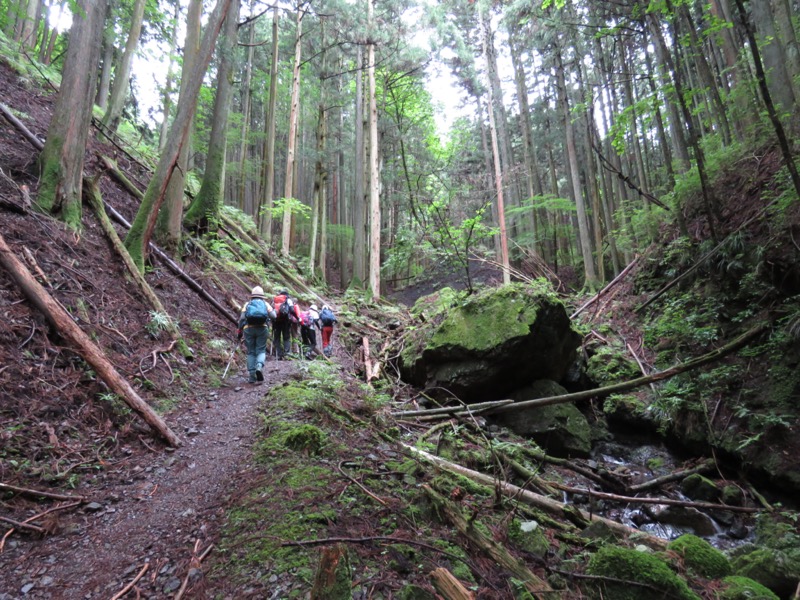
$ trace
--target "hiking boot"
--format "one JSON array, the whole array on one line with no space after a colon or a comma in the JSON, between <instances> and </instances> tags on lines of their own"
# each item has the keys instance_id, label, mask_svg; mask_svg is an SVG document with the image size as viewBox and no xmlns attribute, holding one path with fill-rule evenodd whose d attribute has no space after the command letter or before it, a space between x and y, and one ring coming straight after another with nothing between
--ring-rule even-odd
<instances>
[{"instance_id":1,"label":"hiking boot","mask_svg":"<svg viewBox=\"0 0 800 600\"><path fill-rule=\"evenodd\" d=\"M248 380L248 384L249 383L253 384L257 382L256 378L252 376L250 376Z\"/></svg>"},{"instance_id":2,"label":"hiking boot","mask_svg":"<svg viewBox=\"0 0 800 600\"><path fill-rule=\"evenodd\" d=\"M255 372L255 379L259 382L263 382L264 378L263 371L261 367L259 367Z\"/></svg>"}]
</instances>

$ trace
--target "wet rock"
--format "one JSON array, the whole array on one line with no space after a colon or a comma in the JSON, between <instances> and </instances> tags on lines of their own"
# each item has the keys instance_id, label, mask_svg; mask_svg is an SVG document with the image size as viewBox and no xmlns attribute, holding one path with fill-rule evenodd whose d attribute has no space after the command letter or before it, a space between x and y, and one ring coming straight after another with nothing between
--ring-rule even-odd
<instances>
[{"instance_id":1,"label":"wet rock","mask_svg":"<svg viewBox=\"0 0 800 600\"><path fill-rule=\"evenodd\" d=\"M656 521L663 524L677 527L691 529L697 536L710 536L717 533L717 527L712 518L704 513L694 508L689 507L657 505L648 511Z\"/></svg>"},{"instance_id":2,"label":"wet rock","mask_svg":"<svg viewBox=\"0 0 800 600\"><path fill-rule=\"evenodd\" d=\"M740 522L734 522L727 532L727 536L733 539L741 540L746 538L748 536L749 532L748 528L744 524Z\"/></svg>"},{"instance_id":3,"label":"wet rock","mask_svg":"<svg viewBox=\"0 0 800 600\"><path fill-rule=\"evenodd\" d=\"M33 583L29 583L24 585L23 585L20 591L22 594L26 595L35 587Z\"/></svg>"},{"instance_id":4,"label":"wet rock","mask_svg":"<svg viewBox=\"0 0 800 600\"><path fill-rule=\"evenodd\" d=\"M736 557L731 561L735 574L750 578L770 589L781 597L789 597L795 590L800 579L800 549L786 552L770 548L761 547L745 554Z\"/></svg>"},{"instance_id":5,"label":"wet rock","mask_svg":"<svg viewBox=\"0 0 800 600\"><path fill-rule=\"evenodd\" d=\"M169 594L178 590L182 584L181 580L175 577L169 579L163 588L163 593Z\"/></svg>"},{"instance_id":6,"label":"wet rock","mask_svg":"<svg viewBox=\"0 0 800 600\"><path fill-rule=\"evenodd\" d=\"M696 501L714 502L720 497L721 492L718 486L711 480L699 474L695 473L685 478L681 483L681 491L688 497Z\"/></svg>"},{"instance_id":7,"label":"wet rock","mask_svg":"<svg viewBox=\"0 0 800 600\"><path fill-rule=\"evenodd\" d=\"M97 502L92 502L87 504L84 508L87 512L98 512L103 510L103 505Z\"/></svg>"}]
</instances>

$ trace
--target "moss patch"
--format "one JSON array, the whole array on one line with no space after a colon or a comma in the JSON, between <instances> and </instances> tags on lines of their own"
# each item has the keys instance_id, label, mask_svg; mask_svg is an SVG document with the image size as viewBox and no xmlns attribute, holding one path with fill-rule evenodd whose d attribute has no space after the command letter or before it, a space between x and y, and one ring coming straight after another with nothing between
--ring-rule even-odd
<instances>
[{"instance_id":1,"label":"moss patch","mask_svg":"<svg viewBox=\"0 0 800 600\"><path fill-rule=\"evenodd\" d=\"M735 576L730 576L723 579L722 583L726 586L720 591L719 600L779 600L779 597L770 590L757 582L747 577Z\"/></svg>"},{"instance_id":2,"label":"moss patch","mask_svg":"<svg viewBox=\"0 0 800 600\"><path fill-rule=\"evenodd\" d=\"M698 575L708 578L719 578L731 574L731 566L727 557L704 540L691 534L685 534L670 543L667 548L681 557L685 566Z\"/></svg>"},{"instance_id":3,"label":"moss patch","mask_svg":"<svg viewBox=\"0 0 800 600\"><path fill-rule=\"evenodd\" d=\"M650 597L661 597L662 592L667 592L670 597L688 600L700 600L700 597L690 590L685 581L673 572L665 562L651 554L616 546L605 546L591 557L587 570L588 574L643 584L639 586L608 581L595 584L592 589L594 597L606 600L639 600Z\"/></svg>"}]
</instances>

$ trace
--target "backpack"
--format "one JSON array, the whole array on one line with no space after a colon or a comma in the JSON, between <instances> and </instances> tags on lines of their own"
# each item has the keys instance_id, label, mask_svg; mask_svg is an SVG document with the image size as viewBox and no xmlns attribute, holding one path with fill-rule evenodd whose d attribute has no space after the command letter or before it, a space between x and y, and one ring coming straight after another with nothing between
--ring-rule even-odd
<instances>
[{"instance_id":1,"label":"backpack","mask_svg":"<svg viewBox=\"0 0 800 600\"><path fill-rule=\"evenodd\" d=\"M246 324L254 326L264 326L268 319L268 310L265 301L259 298L254 298L248 302L245 312Z\"/></svg>"},{"instance_id":2,"label":"backpack","mask_svg":"<svg viewBox=\"0 0 800 600\"><path fill-rule=\"evenodd\" d=\"M301 324L305 327L311 327L313 322L310 311L303 311L300 316L300 320Z\"/></svg>"},{"instance_id":3,"label":"backpack","mask_svg":"<svg viewBox=\"0 0 800 600\"><path fill-rule=\"evenodd\" d=\"M336 319L332 311L328 308L323 308L320 314L320 319L323 326L332 326L336 320Z\"/></svg>"},{"instance_id":4,"label":"backpack","mask_svg":"<svg viewBox=\"0 0 800 600\"><path fill-rule=\"evenodd\" d=\"M286 297L285 300L281 301L278 306L276 302L276 305L277 320L282 321L287 320L290 316L292 312L293 304L290 298Z\"/></svg>"}]
</instances>

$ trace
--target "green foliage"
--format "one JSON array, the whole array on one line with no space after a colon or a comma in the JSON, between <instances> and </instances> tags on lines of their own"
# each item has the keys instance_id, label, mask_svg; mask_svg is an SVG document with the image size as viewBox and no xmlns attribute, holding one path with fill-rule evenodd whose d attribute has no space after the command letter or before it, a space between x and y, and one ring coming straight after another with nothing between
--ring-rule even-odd
<instances>
[{"instance_id":1,"label":"green foliage","mask_svg":"<svg viewBox=\"0 0 800 600\"><path fill-rule=\"evenodd\" d=\"M170 316L166 314L154 311L150 311L150 319L145 326L145 328L149 335L155 339L160 339L161 335L166 332L175 327L175 326Z\"/></svg>"},{"instance_id":2,"label":"green foliage","mask_svg":"<svg viewBox=\"0 0 800 600\"><path fill-rule=\"evenodd\" d=\"M715 579L731 574L731 564L725 556L706 541L694 535L684 534L668 544L667 549L679 555L682 559L684 565L693 572L703 577Z\"/></svg>"},{"instance_id":3,"label":"green foliage","mask_svg":"<svg viewBox=\"0 0 800 600\"><path fill-rule=\"evenodd\" d=\"M755 581L747 577L737 576L729 576L722 579L724 586L721 590L718 596L719 600L779 600L779 597L766 587Z\"/></svg>"},{"instance_id":4,"label":"green foliage","mask_svg":"<svg viewBox=\"0 0 800 600\"><path fill-rule=\"evenodd\" d=\"M274 219L281 219L283 216L285 211L288 209L294 217L303 220L309 219L311 215L311 207L305 204L301 201L295 198L286 198L282 197L275 200L270 210Z\"/></svg>"}]
</instances>

